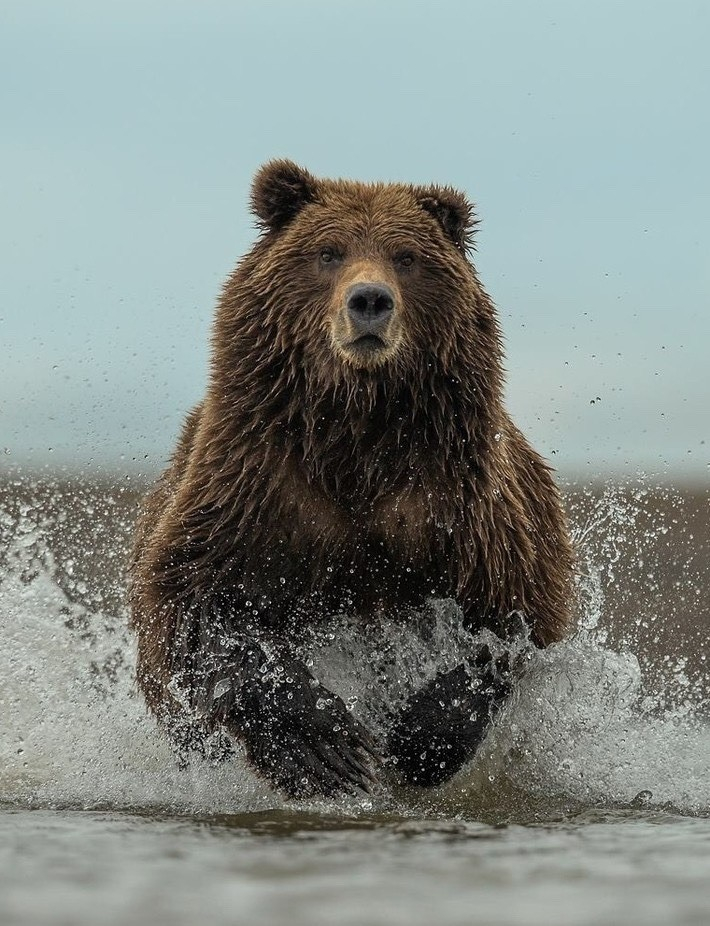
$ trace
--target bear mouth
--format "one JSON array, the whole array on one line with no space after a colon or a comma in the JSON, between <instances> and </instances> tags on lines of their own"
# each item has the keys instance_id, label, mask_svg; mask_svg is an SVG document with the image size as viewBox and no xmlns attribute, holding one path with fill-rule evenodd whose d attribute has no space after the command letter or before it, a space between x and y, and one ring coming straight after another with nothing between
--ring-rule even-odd
<instances>
[{"instance_id":1,"label":"bear mouth","mask_svg":"<svg viewBox=\"0 0 710 926\"><path fill-rule=\"evenodd\" d=\"M372 353L385 349L387 346L384 340L377 335L370 333L357 338L350 343L349 347L359 352Z\"/></svg>"}]
</instances>

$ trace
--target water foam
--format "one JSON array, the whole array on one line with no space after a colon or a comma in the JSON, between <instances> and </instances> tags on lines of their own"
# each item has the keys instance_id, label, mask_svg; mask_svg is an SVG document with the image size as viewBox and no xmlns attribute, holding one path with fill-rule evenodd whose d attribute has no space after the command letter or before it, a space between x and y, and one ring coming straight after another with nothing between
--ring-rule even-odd
<instances>
[{"instance_id":1,"label":"water foam","mask_svg":"<svg viewBox=\"0 0 710 926\"><path fill-rule=\"evenodd\" d=\"M215 766L196 760L179 770L170 749L143 706L133 681L134 648L119 587L100 592L84 579L72 577L74 560L82 555L80 533L65 531L73 543L57 555L47 537L63 532L64 506L24 483L17 493L30 502L6 502L0 513L0 537L5 554L0 567L0 801L38 805L162 807L190 811L242 812L283 805L240 759ZM630 803L667 804L686 812L710 811L710 732L705 720L707 704L702 682L687 675L683 658L663 654L660 671L650 672L628 641L610 646L606 594L616 581L623 551L630 547L633 563L642 558L636 546L650 543L636 531L640 503L611 492L574 515L581 552L579 628L570 639L543 652L528 650L520 683L475 762L439 792L453 809L463 813L481 791L513 788L520 794L592 804ZM456 664L467 646L457 608L448 601L433 604L421 624L391 625L364 646L361 634L345 621L335 625L313 650L314 671L375 727L385 712L436 671ZM130 516L102 510L77 492L70 498L83 523L97 524L121 547L130 528Z\"/></svg>"}]
</instances>

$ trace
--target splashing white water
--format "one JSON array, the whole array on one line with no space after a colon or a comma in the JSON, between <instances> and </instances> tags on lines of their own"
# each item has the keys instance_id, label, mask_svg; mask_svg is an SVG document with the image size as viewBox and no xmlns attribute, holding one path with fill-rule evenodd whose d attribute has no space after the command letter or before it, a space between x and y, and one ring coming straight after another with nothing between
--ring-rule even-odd
<instances>
[{"instance_id":1,"label":"splashing white water","mask_svg":"<svg viewBox=\"0 0 710 926\"><path fill-rule=\"evenodd\" d=\"M145 710L133 682L134 652L123 606L101 606L101 596L86 588L86 580L72 577L79 540L66 529L75 549L64 548L62 563L50 550L49 533L62 534L63 505L52 514L44 503L6 504L0 515L0 538L6 553L0 568L0 801L45 805L159 806L192 811L238 812L280 806L282 801L251 773L241 758L216 766L195 759L187 769L178 769L169 746ZM653 689L645 681L639 660L629 647L611 648L604 625L605 589L614 582L621 549L635 537L634 509L612 493L592 506L591 515L576 527L582 553L579 629L570 639L543 652L529 652L523 678L474 762L439 792L461 813L480 788L508 785L530 796L569 799L585 804L650 801L692 813L710 810L710 732L702 718L705 707L702 685L685 675L683 662L666 657ZM336 624L313 654L314 668L321 680L348 701L355 712L375 724L385 701L391 706L440 669L456 665L466 646L456 606L444 602L434 605L421 625L389 625L368 642L348 623ZM102 523L104 532L115 531L116 514L74 495L71 500L83 523Z\"/></svg>"},{"instance_id":2,"label":"splashing white water","mask_svg":"<svg viewBox=\"0 0 710 926\"><path fill-rule=\"evenodd\" d=\"M0 517L8 535L6 560L0 576L0 801L46 805L117 806L159 806L231 811L275 805L273 795L237 759L233 766L194 765L179 770L169 745L146 710L134 686L135 644L127 628L127 612L104 613L75 602L57 580L57 563L47 545L48 520L34 504Z\"/></svg>"}]
</instances>

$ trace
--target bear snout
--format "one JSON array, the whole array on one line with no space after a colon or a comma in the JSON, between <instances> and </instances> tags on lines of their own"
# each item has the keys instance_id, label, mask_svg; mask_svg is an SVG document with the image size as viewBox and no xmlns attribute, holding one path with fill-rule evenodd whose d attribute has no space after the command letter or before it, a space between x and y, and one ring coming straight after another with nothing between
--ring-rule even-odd
<instances>
[{"instance_id":1,"label":"bear snout","mask_svg":"<svg viewBox=\"0 0 710 926\"><path fill-rule=\"evenodd\" d=\"M390 278L381 266L379 261L361 260L346 268L334 291L331 303L330 328L332 343L340 357L350 366L373 369L393 357L398 350L403 337L402 299L397 280Z\"/></svg>"},{"instance_id":2,"label":"bear snout","mask_svg":"<svg viewBox=\"0 0 710 926\"><path fill-rule=\"evenodd\" d=\"M395 306L395 297L393 292L387 284L368 282L359 282L348 289L345 296L346 309L355 339L366 337L376 337L380 338L385 335Z\"/></svg>"}]
</instances>

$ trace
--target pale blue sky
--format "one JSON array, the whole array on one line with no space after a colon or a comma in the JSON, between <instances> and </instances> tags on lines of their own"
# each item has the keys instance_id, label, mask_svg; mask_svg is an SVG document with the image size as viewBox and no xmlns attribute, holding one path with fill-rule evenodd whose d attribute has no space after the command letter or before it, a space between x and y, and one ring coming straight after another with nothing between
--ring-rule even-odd
<instances>
[{"instance_id":1,"label":"pale blue sky","mask_svg":"<svg viewBox=\"0 0 710 926\"><path fill-rule=\"evenodd\" d=\"M540 0L431 0L169 0L5 0L0 6L0 443L5 463L158 467L171 448L183 414L204 390L209 323L221 281L255 236L246 203L251 176L262 160L290 156L318 174L454 184L470 193L481 215L476 265L500 309L507 342L508 404L521 425L566 476L645 471L707 481L710 470L710 260L710 116L710 2L685 0Z\"/></svg>"}]
</instances>

